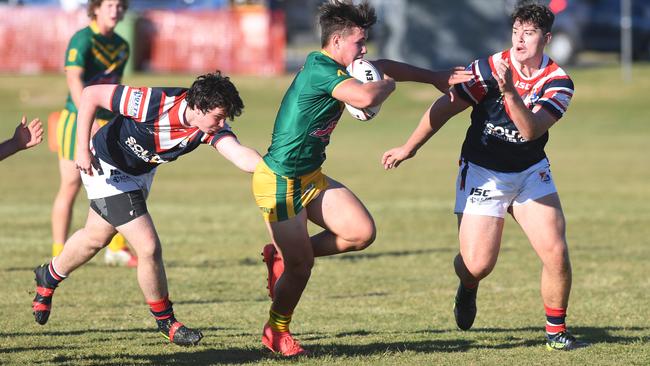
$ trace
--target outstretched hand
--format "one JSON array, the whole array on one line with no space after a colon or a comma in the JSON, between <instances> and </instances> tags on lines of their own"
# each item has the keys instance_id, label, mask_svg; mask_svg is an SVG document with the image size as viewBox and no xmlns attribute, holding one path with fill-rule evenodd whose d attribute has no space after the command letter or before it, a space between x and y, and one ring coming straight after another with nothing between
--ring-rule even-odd
<instances>
[{"instance_id":1,"label":"outstretched hand","mask_svg":"<svg viewBox=\"0 0 650 366\"><path fill-rule=\"evenodd\" d=\"M25 149L30 148L37 145L43 141L43 131L42 124L38 118L36 118L29 123L29 125L26 124L26 118L27 117L23 116L20 124L16 127L13 138L16 144L17 148L21 150Z\"/></svg>"},{"instance_id":2,"label":"outstretched hand","mask_svg":"<svg viewBox=\"0 0 650 366\"><path fill-rule=\"evenodd\" d=\"M469 81L475 78L475 76L471 70L467 70L461 66L457 66L448 71L449 75L447 79L447 82L450 87L456 84L464 83ZM455 98L455 94L451 88L447 94L450 98L451 102L454 102Z\"/></svg>"},{"instance_id":3,"label":"outstretched hand","mask_svg":"<svg viewBox=\"0 0 650 366\"><path fill-rule=\"evenodd\" d=\"M385 170L396 168L405 160L409 159L415 156L415 152L408 149L404 146L400 146L389 150L384 153L382 157L382 164Z\"/></svg>"},{"instance_id":4,"label":"outstretched hand","mask_svg":"<svg viewBox=\"0 0 650 366\"><path fill-rule=\"evenodd\" d=\"M449 73L448 82L449 86L453 86L453 85L466 82L471 80L475 77L472 70L467 70L461 66L457 66L448 71Z\"/></svg>"}]
</instances>

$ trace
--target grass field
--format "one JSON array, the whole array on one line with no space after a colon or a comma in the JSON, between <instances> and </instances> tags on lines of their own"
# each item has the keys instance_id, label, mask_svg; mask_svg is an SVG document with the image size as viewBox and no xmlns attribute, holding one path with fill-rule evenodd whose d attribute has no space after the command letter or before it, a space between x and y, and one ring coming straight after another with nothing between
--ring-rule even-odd
<instances>
[{"instance_id":1,"label":"grass field","mask_svg":"<svg viewBox=\"0 0 650 366\"><path fill-rule=\"evenodd\" d=\"M456 330L451 309L457 283L451 263L457 250L456 225L452 210L457 158L468 120L467 113L454 119L411 160L395 171L383 172L378 161L383 151L404 141L431 100L439 94L429 87L402 84L374 121L362 124L345 115L334 134L323 171L349 186L365 202L377 221L378 240L366 251L317 260L312 279L295 314L292 330L314 355L294 361L281 360L262 350L260 336L270 303L265 292L265 270L259 253L268 236L251 195L250 176L237 170L207 147L159 169L148 204L162 238L172 300L179 320L203 330L206 337L199 347L182 348L169 344L154 331L154 324L137 286L133 269L104 267L101 255L74 273L57 291L49 324L41 327L34 322L30 307L34 289L32 268L48 259L50 248L50 208L58 183L56 158L45 145L14 155L0 164L0 364L110 365L129 364L196 364L429 365L537 364L578 365L650 365L649 271L650 245L650 168L648 149L650 141L650 65L638 65L631 84L621 84L618 68L571 70L577 93L566 117L552 129L547 150L565 210L574 276L568 323L575 334L593 345L572 353L548 352L543 346L544 313L539 293L540 263L514 221L508 219L499 263L493 273L482 283L478 301L479 311L474 330L463 332ZM0 139L9 138L22 113L46 119L48 113L63 106L66 91L64 76L0 76ZM291 77L265 79L234 76L246 104L244 115L232 125L242 142L265 152L277 108ZM193 76L133 75L124 81L132 85L189 85ZM73 227L81 227L89 205L82 192L76 206Z\"/></svg>"}]
</instances>

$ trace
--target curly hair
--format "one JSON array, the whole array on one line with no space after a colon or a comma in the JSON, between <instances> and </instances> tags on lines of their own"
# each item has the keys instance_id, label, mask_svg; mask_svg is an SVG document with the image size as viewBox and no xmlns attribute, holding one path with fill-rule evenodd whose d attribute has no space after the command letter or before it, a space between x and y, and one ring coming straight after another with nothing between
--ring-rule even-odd
<instances>
[{"instance_id":1,"label":"curly hair","mask_svg":"<svg viewBox=\"0 0 650 366\"><path fill-rule=\"evenodd\" d=\"M346 34L354 28L359 27L366 30L376 23L377 17L374 8L370 6L367 0L356 6L347 1L339 0L332 0L320 6L319 11L319 21L321 29L321 46L324 47L328 44L330 37L334 34Z\"/></svg>"},{"instance_id":2,"label":"curly hair","mask_svg":"<svg viewBox=\"0 0 650 366\"><path fill-rule=\"evenodd\" d=\"M223 76L219 70L215 72L202 75L195 80L187 92L186 100L190 108L199 110L205 114L216 108L222 108L230 120L233 120L235 116L240 116L244 105L234 84L230 81L229 77Z\"/></svg>"},{"instance_id":3,"label":"curly hair","mask_svg":"<svg viewBox=\"0 0 650 366\"><path fill-rule=\"evenodd\" d=\"M550 32L555 18L555 16L551 10L546 6L531 2L522 2L514 11L510 18L513 25L517 21L523 23L531 23L540 28L545 33Z\"/></svg>"},{"instance_id":4,"label":"curly hair","mask_svg":"<svg viewBox=\"0 0 650 366\"><path fill-rule=\"evenodd\" d=\"M94 19L96 18L95 14L95 10L100 7L104 0L90 0L88 1L87 10L87 14L89 18ZM126 12L129 6L129 0L119 0L119 1L123 8L125 12Z\"/></svg>"}]
</instances>

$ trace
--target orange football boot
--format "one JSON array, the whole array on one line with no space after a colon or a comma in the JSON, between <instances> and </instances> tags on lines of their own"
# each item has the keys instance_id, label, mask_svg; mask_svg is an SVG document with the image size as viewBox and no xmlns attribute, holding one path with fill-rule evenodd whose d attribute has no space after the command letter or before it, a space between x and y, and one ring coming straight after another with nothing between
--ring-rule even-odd
<instances>
[{"instance_id":1,"label":"orange football boot","mask_svg":"<svg viewBox=\"0 0 650 366\"><path fill-rule=\"evenodd\" d=\"M300 346L299 342L294 339L290 332L277 332L272 329L268 323L266 323L263 330L262 343L273 352L289 357L291 356L306 355L308 352Z\"/></svg>"}]
</instances>

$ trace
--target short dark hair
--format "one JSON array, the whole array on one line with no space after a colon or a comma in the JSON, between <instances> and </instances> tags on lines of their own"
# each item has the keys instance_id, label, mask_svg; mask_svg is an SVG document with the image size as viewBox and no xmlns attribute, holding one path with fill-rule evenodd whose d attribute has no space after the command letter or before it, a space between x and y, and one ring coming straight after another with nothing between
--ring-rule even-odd
<instances>
[{"instance_id":1,"label":"short dark hair","mask_svg":"<svg viewBox=\"0 0 650 366\"><path fill-rule=\"evenodd\" d=\"M356 6L347 1L339 0L331 0L319 7L319 21L321 29L321 46L324 47L328 44L330 37L334 34L339 33L344 34L356 27L366 30L376 23L377 17L374 8L370 6L366 0Z\"/></svg>"},{"instance_id":2,"label":"short dark hair","mask_svg":"<svg viewBox=\"0 0 650 366\"><path fill-rule=\"evenodd\" d=\"M218 107L223 109L229 119L232 120L236 116L240 116L244 105L234 84L230 81L229 77L223 76L219 70L215 72L202 75L197 78L193 83L187 93L186 98L189 107L193 109L197 109L204 113L206 113Z\"/></svg>"},{"instance_id":3,"label":"short dark hair","mask_svg":"<svg viewBox=\"0 0 650 366\"><path fill-rule=\"evenodd\" d=\"M87 10L87 14L89 18L94 19L96 17L94 13L96 8L100 7L101 5L105 0L90 0L88 1ZM124 9L124 11L128 10L129 4L129 0L119 0L120 5L121 4Z\"/></svg>"},{"instance_id":4,"label":"short dark hair","mask_svg":"<svg viewBox=\"0 0 650 366\"><path fill-rule=\"evenodd\" d=\"M529 22L540 28L544 33L550 32L555 18L553 12L546 6L535 3L528 2L524 2L516 8L511 16L512 25L517 21L524 23Z\"/></svg>"}]
</instances>

